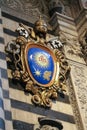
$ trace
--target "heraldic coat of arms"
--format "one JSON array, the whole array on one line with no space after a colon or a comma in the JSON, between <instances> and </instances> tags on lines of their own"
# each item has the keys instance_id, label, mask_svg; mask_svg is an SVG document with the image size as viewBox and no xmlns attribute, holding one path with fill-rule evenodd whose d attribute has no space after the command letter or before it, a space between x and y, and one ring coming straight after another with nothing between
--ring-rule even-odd
<instances>
[{"instance_id":1,"label":"heraldic coat of arms","mask_svg":"<svg viewBox=\"0 0 87 130\"><path fill-rule=\"evenodd\" d=\"M52 99L57 99L58 95L58 93L63 93L65 90L66 85L66 81L67 75L70 69L66 60L65 59L64 55L61 50L63 49L61 49L63 45L61 41L57 39L59 38L57 37L51 38L48 40L46 40L47 28L47 26L45 22L41 18L37 21L36 21L33 29L31 28L27 28L21 23L20 23L18 28L16 31L18 32L18 36L16 39L9 42L6 47L6 52L10 53L12 55L14 64L14 70L12 70L12 77L18 80L22 80L25 84L25 90L31 93L32 95L32 102L36 104L37 105L41 105L47 107L51 107L52 103L51 102Z\"/></svg>"}]
</instances>

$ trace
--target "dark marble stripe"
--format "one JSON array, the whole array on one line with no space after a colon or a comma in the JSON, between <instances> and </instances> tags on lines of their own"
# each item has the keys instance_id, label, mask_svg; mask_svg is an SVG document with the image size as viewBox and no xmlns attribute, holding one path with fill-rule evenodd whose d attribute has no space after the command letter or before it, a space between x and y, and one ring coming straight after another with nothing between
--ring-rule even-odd
<instances>
[{"instance_id":1,"label":"dark marble stripe","mask_svg":"<svg viewBox=\"0 0 87 130\"><path fill-rule=\"evenodd\" d=\"M7 90L3 90L3 97L9 99L9 91Z\"/></svg>"},{"instance_id":2,"label":"dark marble stripe","mask_svg":"<svg viewBox=\"0 0 87 130\"><path fill-rule=\"evenodd\" d=\"M13 120L13 128L16 130L34 130L34 125L32 124L27 123L17 120Z\"/></svg>"},{"instance_id":3,"label":"dark marble stripe","mask_svg":"<svg viewBox=\"0 0 87 130\"><path fill-rule=\"evenodd\" d=\"M27 21L19 18L11 15L5 12L2 12L2 16L6 18L10 19L19 23L23 23L25 25L32 27L34 27L34 24ZM50 30L48 30L48 33L52 35L54 34L54 32Z\"/></svg>"},{"instance_id":4,"label":"dark marble stripe","mask_svg":"<svg viewBox=\"0 0 87 130\"><path fill-rule=\"evenodd\" d=\"M0 68L1 70L1 77L7 79L8 79L7 70L2 68Z\"/></svg>"},{"instance_id":5,"label":"dark marble stripe","mask_svg":"<svg viewBox=\"0 0 87 130\"><path fill-rule=\"evenodd\" d=\"M6 56L4 52L0 52L0 59L6 60Z\"/></svg>"},{"instance_id":6,"label":"dark marble stripe","mask_svg":"<svg viewBox=\"0 0 87 130\"><path fill-rule=\"evenodd\" d=\"M22 23L28 26L34 27L34 24L31 23L17 17L16 17L4 12L2 12L2 16L6 18L10 19L17 22Z\"/></svg>"},{"instance_id":7,"label":"dark marble stripe","mask_svg":"<svg viewBox=\"0 0 87 130\"><path fill-rule=\"evenodd\" d=\"M3 130L5 130L5 123L3 119L1 117L0 120L0 128Z\"/></svg>"},{"instance_id":8,"label":"dark marble stripe","mask_svg":"<svg viewBox=\"0 0 87 130\"><path fill-rule=\"evenodd\" d=\"M25 92L24 93L28 95L30 93L24 91L24 88L25 84L24 86L23 83L18 81L19 80L16 80L9 78L9 84L10 88L16 89L22 91L23 91ZM58 97L57 101L67 103L65 104L70 104L69 97L68 95L65 95L63 99L59 94ZM56 102L56 101L55 100L55 102Z\"/></svg>"},{"instance_id":9,"label":"dark marble stripe","mask_svg":"<svg viewBox=\"0 0 87 130\"><path fill-rule=\"evenodd\" d=\"M48 109L41 107L33 105L19 101L11 99L11 106L14 108L22 110L33 113L45 116L52 118L55 118L59 120L65 121L70 123L75 124L75 123L74 119L72 115L70 115L63 113L59 112L49 109Z\"/></svg>"},{"instance_id":10,"label":"dark marble stripe","mask_svg":"<svg viewBox=\"0 0 87 130\"><path fill-rule=\"evenodd\" d=\"M0 17L0 24L2 24L2 19Z\"/></svg>"},{"instance_id":11,"label":"dark marble stripe","mask_svg":"<svg viewBox=\"0 0 87 130\"><path fill-rule=\"evenodd\" d=\"M68 104L70 104L69 96L68 95L64 95L64 98L62 98L59 94L58 97L57 101L62 102Z\"/></svg>"},{"instance_id":12,"label":"dark marble stripe","mask_svg":"<svg viewBox=\"0 0 87 130\"><path fill-rule=\"evenodd\" d=\"M3 28L4 33L5 33L11 36L17 37L17 32L14 31L16 30L13 31L9 29L5 28Z\"/></svg>"},{"instance_id":13,"label":"dark marble stripe","mask_svg":"<svg viewBox=\"0 0 87 130\"><path fill-rule=\"evenodd\" d=\"M6 111L5 109L5 119L8 120L12 121L12 116L10 111Z\"/></svg>"},{"instance_id":14,"label":"dark marble stripe","mask_svg":"<svg viewBox=\"0 0 87 130\"><path fill-rule=\"evenodd\" d=\"M0 37L0 44L4 44L4 38L2 37Z\"/></svg>"},{"instance_id":15,"label":"dark marble stripe","mask_svg":"<svg viewBox=\"0 0 87 130\"><path fill-rule=\"evenodd\" d=\"M3 105L3 101L0 97L0 108L4 109Z\"/></svg>"},{"instance_id":16,"label":"dark marble stripe","mask_svg":"<svg viewBox=\"0 0 87 130\"><path fill-rule=\"evenodd\" d=\"M4 33L5 33L11 36L17 37L18 35L16 31L15 30L13 31L9 29L5 28L3 28ZM48 29L48 33L51 34L49 30Z\"/></svg>"}]
</instances>

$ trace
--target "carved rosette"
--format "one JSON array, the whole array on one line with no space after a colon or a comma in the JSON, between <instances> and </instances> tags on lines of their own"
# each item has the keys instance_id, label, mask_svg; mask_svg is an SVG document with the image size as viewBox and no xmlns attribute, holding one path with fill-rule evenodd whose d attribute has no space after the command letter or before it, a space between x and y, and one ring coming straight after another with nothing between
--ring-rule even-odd
<instances>
[{"instance_id":1,"label":"carved rosette","mask_svg":"<svg viewBox=\"0 0 87 130\"><path fill-rule=\"evenodd\" d=\"M60 41L58 45L58 40L57 42L51 41L46 42L45 38L46 36L47 31L47 27L41 19L40 20L36 22L34 29L26 29L23 24L20 24L20 26L17 30L19 34L19 35L16 39L16 40L9 42L6 48L6 51L11 54L12 54L13 57L15 70L13 72L13 78L17 79L18 80L22 80L25 84L25 90L32 93L33 94L32 98L32 102L36 104L37 105L41 105L47 107L51 107L52 103L51 104L51 99L55 99L58 97L58 93L62 93L65 91L66 85L66 80L68 76L67 76L70 69L62 51L59 50ZM47 46L49 42L50 46L50 47ZM56 42L57 44L55 48L55 46ZM51 46L52 44L52 48Z\"/></svg>"}]
</instances>

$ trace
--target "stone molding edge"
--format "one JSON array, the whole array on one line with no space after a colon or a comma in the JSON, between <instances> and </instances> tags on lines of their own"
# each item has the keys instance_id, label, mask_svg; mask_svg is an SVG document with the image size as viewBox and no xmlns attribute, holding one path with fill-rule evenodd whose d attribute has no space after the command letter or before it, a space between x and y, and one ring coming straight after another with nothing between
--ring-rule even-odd
<instances>
[{"instance_id":1,"label":"stone molding edge","mask_svg":"<svg viewBox=\"0 0 87 130\"><path fill-rule=\"evenodd\" d=\"M74 116L74 117L76 124L78 130L84 130L84 126L83 126L80 114L77 102L74 90L72 83L71 78L70 78L67 83L69 87L68 86L69 96L70 102L73 110Z\"/></svg>"}]
</instances>

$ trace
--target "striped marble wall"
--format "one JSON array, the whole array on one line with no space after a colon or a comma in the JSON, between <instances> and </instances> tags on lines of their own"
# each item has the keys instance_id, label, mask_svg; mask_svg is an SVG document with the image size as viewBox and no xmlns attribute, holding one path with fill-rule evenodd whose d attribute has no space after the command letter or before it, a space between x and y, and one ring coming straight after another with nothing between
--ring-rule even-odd
<instances>
[{"instance_id":1,"label":"striped marble wall","mask_svg":"<svg viewBox=\"0 0 87 130\"><path fill-rule=\"evenodd\" d=\"M11 108L10 100L9 95L9 88L8 81L7 70L7 66L6 57L4 49L5 48L4 39L3 26L3 22L1 14L1 9L0 11L0 130L12 130L13 128L12 123Z\"/></svg>"},{"instance_id":2,"label":"striped marble wall","mask_svg":"<svg viewBox=\"0 0 87 130\"><path fill-rule=\"evenodd\" d=\"M3 101L3 93L1 80L1 69L0 72L0 128L1 130L5 129L5 121L3 120L5 120L4 116L4 112Z\"/></svg>"},{"instance_id":3,"label":"striped marble wall","mask_svg":"<svg viewBox=\"0 0 87 130\"><path fill-rule=\"evenodd\" d=\"M61 122L64 128L64 130L76 130L76 126L75 123L71 106L69 101L68 90L65 96L65 98L61 98L63 97L59 96L58 100L53 102L52 107L51 109L48 109L33 105L31 101L31 94L25 92L24 90L24 86L21 82L15 81L17 80L12 79L11 71L12 67L12 63L10 61L8 55L6 58L5 55L2 51L1 53L1 51L4 50L4 46L3 46L4 43L0 44L0 63L0 64L2 79L2 83L4 91L3 91L5 115L6 123L6 125L12 120L13 124L13 128L15 130L33 130L35 124L38 124L38 118L41 117L49 117L49 118L57 120ZM0 37L0 41L1 40L6 43L5 44L5 45L10 41L16 38L17 34L16 34L15 30L18 26L18 23L21 22L27 26L33 27L33 25L32 23L28 21L28 22L22 17L20 18L16 16L11 15L10 12L8 13L4 11L2 11L2 19L3 23L4 41L3 41L3 37ZM12 128L12 126L10 126L11 128L7 129L9 130L11 130ZM7 67L6 64L6 59L7 61ZM11 109L10 106L10 101L11 103ZM6 129L8 128L8 126L6 126ZM3 115L2 120L4 116L4 115ZM50 30L49 33L51 33ZM3 108L1 107L0 107L1 109ZM8 73L8 77L7 76ZM6 79L8 78L8 80ZM9 84L8 83L9 80ZM9 86L9 89L8 87Z\"/></svg>"}]
</instances>

